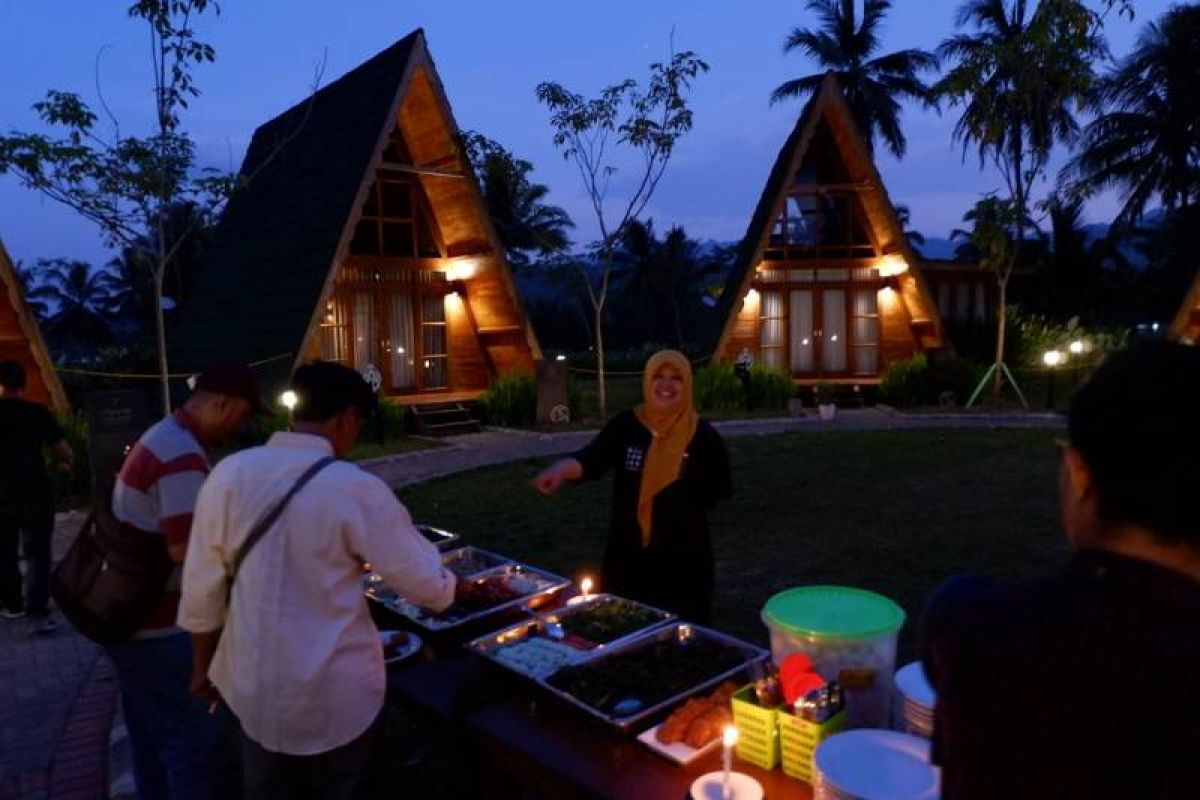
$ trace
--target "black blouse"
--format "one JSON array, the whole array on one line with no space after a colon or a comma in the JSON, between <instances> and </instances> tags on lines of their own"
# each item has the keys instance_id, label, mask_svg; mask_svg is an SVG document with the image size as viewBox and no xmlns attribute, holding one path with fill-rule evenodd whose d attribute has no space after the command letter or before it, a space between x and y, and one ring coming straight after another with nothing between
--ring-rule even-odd
<instances>
[{"instance_id":1,"label":"black blouse","mask_svg":"<svg viewBox=\"0 0 1200 800\"><path fill-rule=\"evenodd\" d=\"M685 451L680 477L655 495L652 514L652 537L644 548L637 513L643 467L653 436L631 410L617 414L589 444L574 455L583 467L585 481L597 478L610 470L614 472L612 511L602 579L603 590L664 607L695 621L706 621L713 587L713 557L706 514L721 499L731 495L731 480L728 456L722 438L708 422L700 419L695 435Z\"/></svg>"}]
</instances>

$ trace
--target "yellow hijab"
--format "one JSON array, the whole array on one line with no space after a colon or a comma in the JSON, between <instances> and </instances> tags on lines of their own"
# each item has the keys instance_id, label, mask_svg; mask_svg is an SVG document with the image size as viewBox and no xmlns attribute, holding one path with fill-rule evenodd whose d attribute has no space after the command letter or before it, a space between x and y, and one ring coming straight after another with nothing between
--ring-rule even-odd
<instances>
[{"instance_id":1,"label":"yellow hijab","mask_svg":"<svg viewBox=\"0 0 1200 800\"><path fill-rule=\"evenodd\" d=\"M644 403L634 408L637 419L652 433L652 442L643 464L638 507L638 518L641 530L643 547L648 546L651 537L653 500L660 491L679 478L684 454L696 431L699 419L693 403L693 378L690 363L682 353L672 350L663 350L652 355L645 365L642 384ZM668 365L674 367L684 379L680 400L674 408L665 411L657 409L652 400L654 374L662 367Z\"/></svg>"}]
</instances>

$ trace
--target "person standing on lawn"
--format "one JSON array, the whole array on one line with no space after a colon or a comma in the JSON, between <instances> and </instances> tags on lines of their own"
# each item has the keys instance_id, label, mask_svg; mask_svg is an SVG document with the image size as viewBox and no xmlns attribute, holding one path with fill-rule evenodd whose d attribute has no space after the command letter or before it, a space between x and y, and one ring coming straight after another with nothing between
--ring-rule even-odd
<instances>
[{"instance_id":1,"label":"person standing on lawn","mask_svg":"<svg viewBox=\"0 0 1200 800\"><path fill-rule=\"evenodd\" d=\"M685 619L704 624L711 621L714 580L714 560L706 516L719 500L731 495L731 480L728 456L722 438L710 424L699 417L693 402L691 365L678 351L662 350L647 360L643 376L643 404L615 416L590 443L572 457L560 460L537 475L531 485L543 495L554 495L564 482L595 479L609 471L614 471L612 514L601 579L601 589L674 612Z\"/></svg>"},{"instance_id":2,"label":"person standing on lawn","mask_svg":"<svg viewBox=\"0 0 1200 800\"><path fill-rule=\"evenodd\" d=\"M298 368L291 384L297 398L291 432L275 433L265 445L229 456L217 466L199 494L184 574L178 624L192 633L194 656L192 691L203 698L223 698L243 725L243 770L247 800L295 799L346 800L371 796L372 758L380 733L386 682L381 643L364 598L361 581L365 563L411 602L440 611L456 598L456 577L443 567L438 550L416 530L407 511L381 479L341 459L352 449L376 403L375 395L357 371L336 363L316 362ZM246 539L286 498L290 499L242 559Z\"/></svg>"},{"instance_id":3,"label":"person standing on lawn","mask_svg":"<svg viewBox=\"0 0 1200 800\"><path fill-rule=\"evenodd\" d=\"M180 597L178 570L155 606L145 610L145 621L132 639L106 649L116 669L132 755L135 784L141 800L208 800L226 777L221 768L223 738L231 721L226 714L214 714L189 692L192 658L189 636L174 624ZM162 536L163 546L176 565L184 562L197 496L210 468L206 449L227 442L252 412L263 410L258 379L247 366L232 364L209 368L197 377L193 393L179 409L146 430L128 454L117 477L112 496L112 514L125 525Z\"/></svg>"},{"instance_id":4,"label":"person standing on lawn","mask_svg":"<svg viewBox=\"0 0 1200 800\"><path fill-rule=\"evenodd\" d=\"M1017 588L1002 588L978 577L958 577L943 585L931 599L922 624L921 649L925 669L937 692L933 756L942 768L942 798L961 798L1200 798L1200 596L1200 457L1200 348L1157 342L1109 356L1071 401L1059 475L1061 521L1073 555L1059 575Z\"/></svg>"},{"instance_id":5,"label":"person standing on lawn","mask_svg":"<svg viewBox=\"0 0 1200 800\"><path fill-rule=\"evenodd\" d=\"M51 483L46 471L43 448L51 447L60 469L70 473L73 468L73 453L53 415L46 407L23 398L27 377L24 369L17 361L0 361L0 617L8 619L30 618L30 633L50 633L58 626L49 613L49 581L54 520L54 503ZM27 576L24 598L17 555L23 533Z\"/></svg>"}]
</instances>

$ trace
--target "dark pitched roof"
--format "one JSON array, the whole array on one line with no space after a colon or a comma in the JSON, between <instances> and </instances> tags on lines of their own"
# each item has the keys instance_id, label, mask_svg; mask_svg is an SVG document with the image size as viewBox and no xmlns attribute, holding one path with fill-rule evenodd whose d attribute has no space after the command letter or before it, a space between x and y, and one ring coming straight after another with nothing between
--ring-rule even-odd
<instances>
[{"instance_id":1,"label":"dark pitched roof","mask_svg":"<svg viewBox=\"0 0 1200 800\"><path fill-rule=\"evenodd\" d=\"M234 360L250 362L292 354L272 362L263 375L270 384L288 376L332 266L358 191L389 121L412 51L424 33L419 29L256 130L239 173L247 183L232 198L205 253L192 296L186 299L172 353L172 370L198 370L211 363Z\"/></svg>"}]
</instances>

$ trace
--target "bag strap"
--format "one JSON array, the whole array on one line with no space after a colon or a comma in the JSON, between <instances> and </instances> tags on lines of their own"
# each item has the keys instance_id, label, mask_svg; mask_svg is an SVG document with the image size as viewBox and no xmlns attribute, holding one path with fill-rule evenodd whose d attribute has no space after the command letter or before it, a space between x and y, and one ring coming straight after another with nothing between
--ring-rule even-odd
<instances>
[{"instance_id":1,"label":"bag strap","mask_svg":"<svg viewBox=\"0 0 1200 800\"><path fill-rule=\"evenodd\" d=\"M295 495L323 468L337 460L334 456L326 456L313 463L300 475L287 493L265 517L261 519L247 537L235 555L227 586L227 596L231 594L233 585L242 564L249 553L275 522Z\"/></svg>"}]
</instances>

